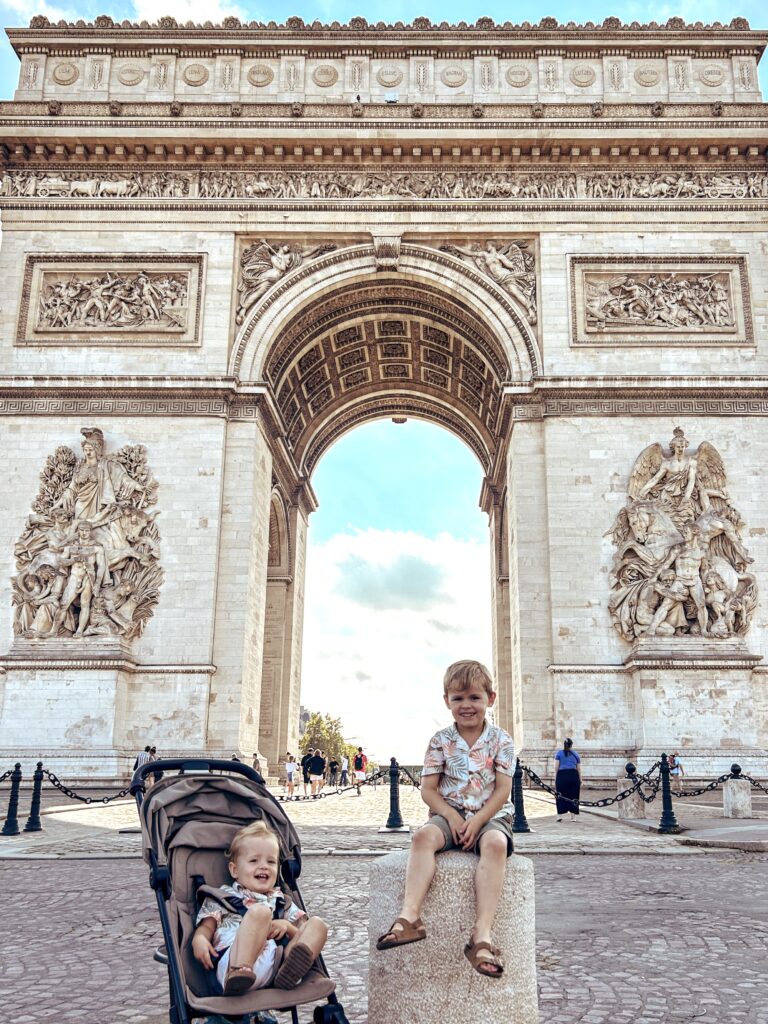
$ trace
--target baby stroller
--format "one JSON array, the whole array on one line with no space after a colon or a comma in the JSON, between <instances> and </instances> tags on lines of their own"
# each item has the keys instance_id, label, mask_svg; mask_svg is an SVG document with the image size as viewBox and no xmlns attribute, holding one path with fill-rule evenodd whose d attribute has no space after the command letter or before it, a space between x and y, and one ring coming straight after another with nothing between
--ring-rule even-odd
<instances>
[{"instance_id":1,"label":"baby stroller","mask_svg":"<svg viewBox=\"0 0 768 1024\"><path fill-rule=\"evenodd\" d=\"M314 1024L349 1024L322 959L317 959L306 976L294 989L260 988L236 997L222 997L210 972L193 957L191 943L198 907L198 891L202 885L218 887L229 881L224 854L237 830L257 819L263 819L278 835L281 848L281 886L301 909L305 909L297 882L301 869L301 852L297 833L279 803L271 796L260 774L243 763L229 760L172 759L149 762L137 768L129 790L136 800L141 823L143 855L150 868L149 884L155 892L165 944L165 957L155 957L167 961L170 995L169 1024L190 1024L191 1017L221 1016L238 1024L246 1024L251 1014L269 1010L290 1010L293 1024L299 1024L297 1005L328 1000L314 1009ZM148 774L162 772L164 776L147 791L145 783Z\"/></svg>"}]
</instances>

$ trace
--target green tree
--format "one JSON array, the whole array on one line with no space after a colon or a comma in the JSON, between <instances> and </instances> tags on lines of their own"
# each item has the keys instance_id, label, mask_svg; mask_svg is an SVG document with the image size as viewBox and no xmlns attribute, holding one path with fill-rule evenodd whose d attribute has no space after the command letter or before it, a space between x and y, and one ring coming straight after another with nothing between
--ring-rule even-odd
<instances>
[{"instance_id":1,"label":"green tree","mask_svg":"<svg viewBox=\"0 0 768 1024\"><path fill-rule=\"evenodd\" d=\"M340 763L342 755L346 754L350 759L356 748L345 742L342 732L342 726L340 718L333 718L328 714L323 716L318 712L312 712L306 726L304 734L300 741L300 748L302 756L317 749L323 750L328 761L335 757Z\"/></svg>"}]
</instances>

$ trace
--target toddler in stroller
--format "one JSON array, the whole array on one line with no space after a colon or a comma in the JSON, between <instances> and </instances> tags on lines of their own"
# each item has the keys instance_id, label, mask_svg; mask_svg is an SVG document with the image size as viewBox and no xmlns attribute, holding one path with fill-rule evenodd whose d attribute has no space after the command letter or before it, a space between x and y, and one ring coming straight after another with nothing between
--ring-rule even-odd
<instances>
[{"instance_id":1,"label":"toddler in stroller","mask_svg":"<svg viewBox=\"0 0 768 1024\"><path fill-rule=\"evenodd\" d=\"M302 867L299 837L279 802L272 796L258 772L239 761L169 759L138 767L130 787L139 807L144 857L150 868L150 884L155 892L165 946L170 995L169 1024L190 1024L191 1019L209 1016L245 1024L251 1016L269 1010L290 1011L293 1024L300 1024L296 1006L328 1000L314 1007L314 1024L349 1024L320 954L327 931L319 918L308 918L297 882ZM159 767L165 775L148 790L144 778Z\"/></svg>"},{"instance_id":2,"label":"toddler in stroller","mask_svg":"<svg viewBox=\"0 0 768 1024\"><path fill-rule=\"evenodd\" d=\"M280 989L292 989L306 974L321 951L327 936L327 925L318 917L309 918L277 888L280 849L278 836L262 821L257 821L237 832L227 852L229 873L234 883L215 891L203 886L204 899L197 917L197 927L192 940L192 950L197 960L210 970L214 969L225 996L241 995L253 987L261 988L271 984ZM281 952L277 942L288 942Z\"/></svg>"}]
</instances>

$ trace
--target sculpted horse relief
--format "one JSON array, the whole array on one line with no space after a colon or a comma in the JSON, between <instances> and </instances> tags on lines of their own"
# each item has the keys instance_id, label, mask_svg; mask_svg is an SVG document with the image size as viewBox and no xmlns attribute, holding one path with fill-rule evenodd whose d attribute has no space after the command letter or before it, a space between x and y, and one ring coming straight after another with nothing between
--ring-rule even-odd
<instances>
[{"instance_id":1,"label":"sculpted horse relief","mask_svg":"<svg viewBox=\"0 0 768 1024\"><path fill-rule=\"evenodd\" d=\"M647 447L636 460L628 485L628 498L609 532L617 546L610 579L612 591L608 606L616 628L624 639L630 642L641 636L672 636L695 635L720 639L747 634L758 601L755 575L749 571L752 560L740 536L743 521L728 497L724 464L717 450L705 440L692 455L681 427L674 430L668 453L658 442Z\"/></svg>"}]
</instances>

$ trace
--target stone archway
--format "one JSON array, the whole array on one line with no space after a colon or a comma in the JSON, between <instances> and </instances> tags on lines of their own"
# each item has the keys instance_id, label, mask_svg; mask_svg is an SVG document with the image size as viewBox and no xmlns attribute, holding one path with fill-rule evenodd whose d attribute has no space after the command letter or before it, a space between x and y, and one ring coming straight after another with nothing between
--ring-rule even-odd
<instances>
[{"instance_id":1,"label":"stone archway","mask_svg":"<svg viewBox=\"0 0 768 1024\"><path fill-rule=\"evenodd\" d=\"M500 709L505 724L512 729L511 670L507 529L504 513L508 416L502 394L508 384L528 382L541 366L535 336L509 296L461 262L437 250L405 245L397 271L376 272L374 248L359 245L328 255L287 276L255 307L235 342L230 371L265 388L274 412L274 446L288 452L299 481L308 482L321 456L342 434L371 419L416 417L441 425L459 437L475 453L485 476L482 499L491 531L494 659L501 692ZM287 511L272 500L270 534L278 545L280 514L290 519L289 564L280 553L280 573L268 569L259 745L271 764L298 740L291 723L298 716L305 545L307 513L298 502ZM279 558L271 542L269 563Z\"/></svg>"}]
</instances>

